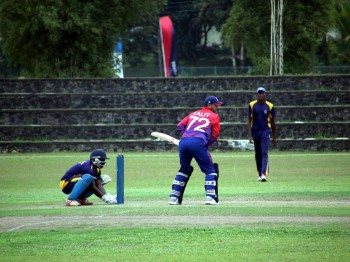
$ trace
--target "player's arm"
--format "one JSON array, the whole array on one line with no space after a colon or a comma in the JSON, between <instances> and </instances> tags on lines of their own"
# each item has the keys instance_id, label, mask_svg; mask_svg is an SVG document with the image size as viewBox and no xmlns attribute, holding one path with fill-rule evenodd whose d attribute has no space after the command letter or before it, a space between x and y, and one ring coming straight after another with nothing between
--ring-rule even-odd
<instances>
[{"instance_id":1,"label":"player's arm","mask_svg":"<svg viewBox=\"0 0 350 262\"><path fill-rule=\"evenodd\" d=\"M98 179L95 180L95 185L98 190L99 191L100 191L102 195L105 195L106 193L105 189L102 184L102 181Z\"/></svg>"},{"instance_id":2,"label":"player's arm","mask_svg":"<svg viewBox=\"0 0 350 262\"><path fill-rule=\"evenodd\" d=\"M271 114L270 122L271 126L272 136L272 143L275 144L277 143L277 139L276 124L276 113L274 107L272 107Z\"/></svg>"},{"instance_id":3,"label":"player's arm","mask_svg":"<svg viewBox=\"0 0 350 262\"><path fill-rule=\"evenodd\" d=\"M187 116L184 118L178 123L177 128L181 135L184 133L188 124L188 122L189 116Z\"/></svg>"},{"instance_id":4,"label":"player's arm","mask_svg":"<svg viewBox=\"0 0 350 262\"><path fill-rule=\"evenodd\" d=\"M252 120L253 120L252 116L248 116L248 122L247 126L248 138L250 143L253 143L252 130Z\"/></svg>"},{"instance_id":5,"label":"player's arm","mask_svg":"<svg viewBox=\"0 0 350 262\"><path fill-rule=\"evenodd\" d=\"M272 117L270 121L271 121L270 124L271 122L272 138L272 143L275 144L277 143L277 137L276 126L275 117Z\"/></svg>"},{"instance_id":6,"label":"player's arm","mask_svg":"<svg viewBox=\"0 0 350 262\"><path fill-rule=\"evenodd\" d=\"M248 111L248 118L247 127L248 139L250 143L253 143L252 130L252 120L253 122L252 111L251 107L249 104Z\"/></svg>"},{"instance_id":7,"label":"player's arm","mask_svg":"<svg viewBox=\"0 0 350 262\"><path fill-rule=\"evenodd\" d=\"M216 142L220 134L220 120L218 116L216 118L215 116L214 122L212 126L211 135L208 141L207 145L210 146Z\"/></svg>"}]
</instances>

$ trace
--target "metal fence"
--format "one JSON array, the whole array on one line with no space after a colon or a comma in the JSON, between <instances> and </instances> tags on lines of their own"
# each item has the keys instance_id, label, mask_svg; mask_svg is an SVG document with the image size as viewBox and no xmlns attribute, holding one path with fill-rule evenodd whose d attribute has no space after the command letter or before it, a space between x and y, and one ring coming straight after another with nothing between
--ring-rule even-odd
<instances>
[{"instance_id":1,"label":"metal fence","mask_svg":"<svg viewBox=\"0 0 350 262\"><path fill-rule=\"evenodd\" d=\"M215 67L180 67L178 77L189 77L212 76L245 76L254 75L254 67ZM135 68L124 68L124 77L159 77L163 76L162 70L158 67L139 67ZM350 74L350 66L319 66L305 73L312 74ZM17 68L7 68L7 71L0 67L0 78L7 78L16 77L20 76L20 70Z\"/></svg>"},{"instance_id":2,"label":"metal fence","mask_svg":"<svg viewBox=\"0 0 350 262\"><path fill-rule=\"evenodd\" d=\"M235 67L237 68L229 67L181 67L179 71L179 77L186 77L209 76L243 76L254 75L254 67ZM123 71L126 77L156 77L163 76L161 70L157 67L146 67L142 68L127 68ZM350 66L318 66L306 73L310 74L350 74Z\"/></svg>"}]
</instances>

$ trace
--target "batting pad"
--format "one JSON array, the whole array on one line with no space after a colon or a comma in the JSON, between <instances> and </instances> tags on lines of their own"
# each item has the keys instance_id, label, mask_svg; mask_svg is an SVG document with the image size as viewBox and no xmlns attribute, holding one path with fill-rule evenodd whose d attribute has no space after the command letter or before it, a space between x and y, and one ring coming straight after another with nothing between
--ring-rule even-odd
<instances>
[{"instance_id":1,"label":"batting pad","mask_svg":"<svg viewBox=\"0 0 350 262\"><path fill-rule=\"evenodd\" d=\"M70 200L76 200L80 198L80 197L83 193L89 186L94 180L94 177L88 174L86 174L82 176L82 177L75 185L71 193L68 197L67 199Z\"/></svg>"},{"instance_id":2,"label":"batting pad","mask_svg":"<svg viewBox=\"0 0 350 262\"><path fill-rule=\"evenodd\" d=\"M207 175L206 175L205 179L205 183L204 184L206 192L206 196L209 196L215 198L217 197L216 193L217 181L217 173L212 173Z\"/></svg>"}]
</instances>

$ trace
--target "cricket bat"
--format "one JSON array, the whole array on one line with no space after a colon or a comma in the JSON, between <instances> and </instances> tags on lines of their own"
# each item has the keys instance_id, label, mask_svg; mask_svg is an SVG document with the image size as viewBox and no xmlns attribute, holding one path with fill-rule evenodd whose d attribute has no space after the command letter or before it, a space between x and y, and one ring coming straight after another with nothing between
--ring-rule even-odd
<instances>
[{"instance_id":1,"label":"cricket bat","mask_svg":"<svg viewBox=\"0 0 350 262\"><path fill-rule=\"evenodd\" d=\"M151 135L160 139L168 142L178 146L179 144L179 140L169 135L163 133L157 132L152 132Z\"/></svg>"}]
</instances>

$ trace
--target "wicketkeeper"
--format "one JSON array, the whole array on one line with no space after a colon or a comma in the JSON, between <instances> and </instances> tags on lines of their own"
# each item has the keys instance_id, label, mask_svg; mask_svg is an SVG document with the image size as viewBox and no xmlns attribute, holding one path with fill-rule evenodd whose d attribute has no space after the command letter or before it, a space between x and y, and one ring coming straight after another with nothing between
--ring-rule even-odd
<instances>
[{"instance_id":1,"label":"wicketkeeper","mask_svg":"<svg viewBox=\"0 0 350 262\"><path fill-rule=\"evenodd\" d=\"M77 163L70 168L61 179L60 183L60 187L63 193L68 195L66 202L66 206L70 206L91 205L94 204L87 199L93 194L102 199L105 203L110 204L117 204L115 197L105 191L103 185L111 181L111 178L107 175L101 175L101 170L105 165L108 158L104 150L100 149L95 149L90 155L90 159L85 161L81 163Z\"/></svg>"},{"instance_id":2,"label":"wicketkeeper","mask_svg":"<svg viewBox=\"0 0 350 262\"><path fill-rule=\"evenodd\" d=\"M205 204L210 205L218 204L218 165L213 163L208 147L216 142L220 134L220 119L218 113L218 108L224 103L214 96L209 96L204 101L204 107L201 109L191 113L179 122L177 126L178 129L182 135L179 145L180 168L173 183L169 204L174 205L180 205L182 202L184 192L187 184L193 171L191 164L192 159L194 158L202 171L205 175L205 192L206 190Z\"/></svg>"}]
</instances>

